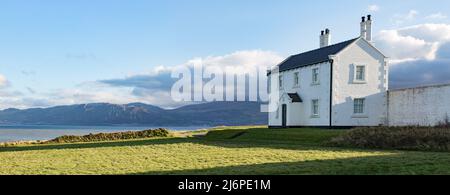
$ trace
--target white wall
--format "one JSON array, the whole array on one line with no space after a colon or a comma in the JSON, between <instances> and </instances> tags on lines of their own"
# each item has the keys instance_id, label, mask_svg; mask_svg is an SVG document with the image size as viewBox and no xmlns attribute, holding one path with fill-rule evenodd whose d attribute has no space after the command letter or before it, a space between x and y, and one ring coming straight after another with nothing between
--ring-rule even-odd
<instances>
[{"instance_id":1,"label":"white wall","mask_svg":"<svg viewBox=\"0 0 450 195\"><path fill-rule=\"evenodd\" d=\"M329 126L329 100L330 66L329 62L328 62L310 66L304 67L279 73L283 76L283 87L280 91L281 98L278 104L279 110L278 119L276 113L269 113L269 126L282 126L282 104L287 104L287 126ZM313 99L319 99L319 118L312 117L311 103ZM318 85L312 85L312 70L315 68L319 68L320 81ZM304 103L291 103L287 93L298 93L302 99ZM300 81L298 86L294 86L294 72L299 72Z\"/></svg>"},{"instance_id":2,"label":"white wall","mask_svg":"<svg viewBox=\"0 0 450 195\"><path fill-rule=\"evenodd\" d=\"M450 85L445 85L433 86L399 90L394 90L389 92L389 125L394 126L407 126L411 125L430 126L434 126L443 121L448 113L450 118Z\"/></svg>"},{"instance_id":3,"label":"white wall","mask_svg":"<svg viewBox=\"0 0 450 195\"><path fill-rule=\"evenodd\" d=\"M339 53L335 58L334 66L333 99L333 126L372 126L385 125L387 122L387 89L388 85L387 76L387 68L384 56L364 40L360 39L358 41ZM366 83L355 83L354 80L355 65L366 65ZM354 98L366 98L365 114L354 115Z\"/></svg>"}]
</instances>

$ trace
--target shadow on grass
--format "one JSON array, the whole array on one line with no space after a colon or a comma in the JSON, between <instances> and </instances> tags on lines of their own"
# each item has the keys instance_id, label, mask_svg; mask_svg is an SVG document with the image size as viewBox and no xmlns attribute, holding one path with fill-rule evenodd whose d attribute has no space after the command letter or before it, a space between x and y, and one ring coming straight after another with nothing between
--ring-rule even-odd
<instances>
[{"instance_id":1,"label":"shadow on grass","mask_svg":"<svg viewBox=\"0 0 450 195\"><path fill-rule=\"evenodd\" d=\"M359 157L342 159L320 160L293 162L270 163L262 164L246 165L219 167L200 169L169 171L152 171L134 174L138 175L423 175L450 174L450 165L448 165L449 156L442 158L430 159L423 155L418 154L414 155L402 153L396 153L394 154L378 156Z\"/></svg>"},{"instance_id":2,"label":"shadow on grass","mask_svg":"<svg viewBox=\"0 0 450 195\"><path fill-rule=\"evenodd\" d=\"M205 137L185 138L170 138L135 140L128 140L104 142L86 143L63 144L37 145L0 147L0 152L24 151L39 150L51 150L74 149L85 149L92 148L113 147L136 146L144 146L170 144L191 143L202 144L211 146L231 148L250 148L255 147L279 149L290 149L305 150L309 149L320 150L325 150L329 151L334 150L343 150L336 148L322 148L323 142L328 140L337 135L340 132L327 130L295 129L273 129L261 128L239 129L212 131Z\"/></svg>"},{"instance_id":3,"label":"shadow on grass","mask_svg":"<svg viewBox=\"0 0 450 195\"><path fill-rule=\"evenodd\" d=\"M0 152L26 151L41 150L52 150L75 149L84 149L93 148L116 147L139 146L157 145L168 144L173 144L186 143L188 142L193 143L197 141L192 138L165 138L163 139L157 139L135 140L127 140L111 142L105 142L85 143L63 144L51 144L47 145L45 144L41 145L37 144L36 145L18 146L4 147L0 147Z\"/></svg>"}]
</instances>

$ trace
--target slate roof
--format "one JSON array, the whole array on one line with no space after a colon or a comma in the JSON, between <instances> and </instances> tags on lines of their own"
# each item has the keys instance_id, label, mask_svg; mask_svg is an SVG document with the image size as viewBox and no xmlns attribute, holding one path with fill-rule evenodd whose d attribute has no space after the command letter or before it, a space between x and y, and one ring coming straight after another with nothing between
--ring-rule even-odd
<instances>
[{"instance_id":1,"label":"slate roof","mask_svg":"<svg viewBox=\"0 0 450 195\"><path fill-rule=\"evenodd\" d=\"M288 95L291 99L293 103L302 103L303 101L299 95L297 94L299 93L288 93Z\"/></svg>"},{"instance_id":2,"label":"slate roof","mask_svg":"<svg viewBox=\"0 0 450 195\"><path fill-rule=\"evenodd\" d=\"M321 48L303 53L291 56L279 65L279 71L281 72L302 67L320 63L328 61L330 55L334 55L338 53L349 45L356 41L359 38L354 38L356 39L353 39L336 44Z\"/></svg>"}]
</instances>

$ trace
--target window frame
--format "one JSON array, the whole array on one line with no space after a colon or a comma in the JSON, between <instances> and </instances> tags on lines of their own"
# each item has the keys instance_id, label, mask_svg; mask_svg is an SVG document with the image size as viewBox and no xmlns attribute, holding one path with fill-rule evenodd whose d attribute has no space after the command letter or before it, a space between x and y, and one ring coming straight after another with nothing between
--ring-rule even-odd
<instances>
[{"instance_id":1,"label":"window frame","mask_svg":"<svg viewBox=\"0 0 450 195\"><path fill-rule=\"evenodd\" d=\"M313 69L312 67L311 74L312 77L310 78L312 79L311 84L314 85L319 85L320 83L320 68L318 67L314 67ZM315 75L315 71L317 71L316 73ZM318 75L317 76L317 77L314 76Z\"/></svg>"},{"instance_id":2,"label":"window frame","mask_svg":"<svg viewBox=\"0 0 450 195\"><path fill-rule=\"evenodd\" d=\"M293 77L294 83L294 87L299 87L300 85L300 72L294 72L294 79Z\"/></svg>"},{"instance_id":3,"label":"window frame","mask_svg":"<svg viewBox=\"0 0 450 195\"><path fill-rule=\"evenodd\" d=\"M284 82L283 84L284 79L282 75L280 74L278 78L279 89L283 89L284 87L283 88Z\"/></svg>"},{"instance_id":4,"label":"window frame","mask_svg":"<svg viewBox=\"0 0 450 195\"><path fill-rule=\"evenodd\" d=\"M311 102L311 117L314 118L319 118L320 116L320 100L318 99L312 99ZM317 113L315 113L315 102L317 102Z\"/></svg>"},{"instance_id":5,"label":"window frame","mask_svg":"<svg viewBox=\"0 0 450 195\"><path fill-rule=\"evenodd\" d=\"M362 115L366 114L366 98L354 98L353 101L353 114L356 115ZM359 102L357 101L362 101L358 103L360 103L361 104L356 104ZM362 112L357 112L357 111L361 111ZM358 106L360 107L357 107Z\"/></svg>"},{"instance_id":6,"label":"window frame","mask_svg":"<svg viewBox=\"0 0 450 195\"><path fill-rule=\"evenodd\" d=\"M280 113L280 106L278 106L276 112L276 114L275 118L277 119L281 118L279 117Z\"/></svg>"},{"instance_id":7,"label":"window frame","mask_svg":"<svg viewBox=\"0 0 450 195\"><path fill-rule=\"evenodd\" d=\"M367 83L367 75L368 77L367 65L359 64L355 65L354 66L354 72L353 83L358 84L363 84ZM363 72L362 77L363 75L363 80L360 80L358 77L358 68L361 68L359 67L363 67Z\"/></svg>"}]
</instances>

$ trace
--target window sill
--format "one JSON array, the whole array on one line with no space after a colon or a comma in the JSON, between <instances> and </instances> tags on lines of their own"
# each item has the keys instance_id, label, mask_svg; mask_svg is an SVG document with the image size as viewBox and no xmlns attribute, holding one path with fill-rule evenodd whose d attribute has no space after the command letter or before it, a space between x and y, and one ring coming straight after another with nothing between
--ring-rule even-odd
<instances>
[{"instance_id":1,"label":"window sill","mask_svg":"<svg viewBox=\"0 0 450 195\"><path fill-rule=\"evenodd\" d=\"M367 81L359 81L355 80L354 79L353 84L367 84Z\"/></svg>"},{"instance_id":2,"label":"window sill","mask_svg":"<svg viewBox=\"0 0 450 195\"><path fill-rule=\"evenodd\" d=\"M319 86L321 84L319 83L312 83L311 86Z\"/></svg>"},{"instance_id":3,"label":"window sill","mask_svg":"<svg viewBox=\"0 0 450 195\"><path fill-rule=\"evenodd\" d=\"M351 117L354 118L370 118L366 115L355 114Z\"/></svg>"},{"instance_id":4,"label":"window sill","mask_svg":"<svg viewBox=\"0 0 450 195\"><path fill-rule=\"evenodd\" d=\"M310 116L310 118L320 118L320 116L318 115L314 115Z\"/></svg>"}]
</instances>

